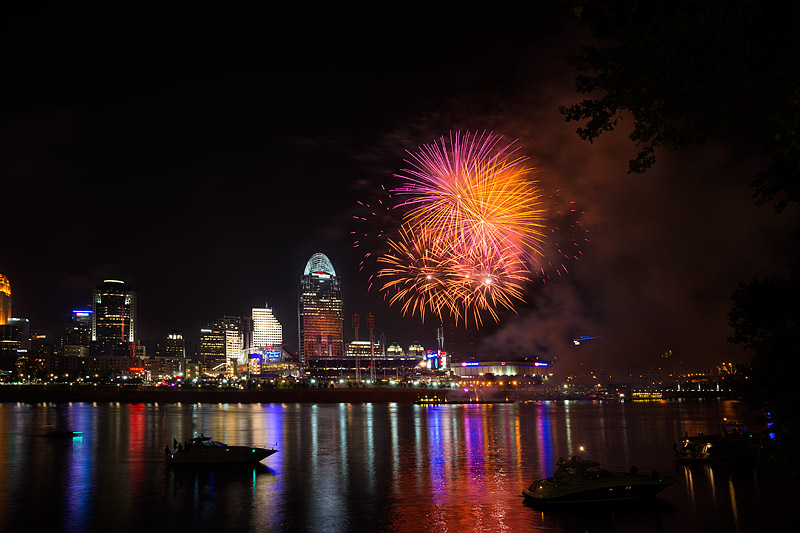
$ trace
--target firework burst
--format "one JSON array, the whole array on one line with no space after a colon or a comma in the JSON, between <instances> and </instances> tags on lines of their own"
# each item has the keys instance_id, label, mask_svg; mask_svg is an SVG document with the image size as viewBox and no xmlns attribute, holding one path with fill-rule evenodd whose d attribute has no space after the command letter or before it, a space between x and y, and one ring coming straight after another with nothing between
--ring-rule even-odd
<instances>
[{"instance_id":1,"label":"firework burst","mask_svg":"<svg viewBox=\"0 0 800 533\"><path fill-rule=\"evenodd\" d=\"M545 211L540 202L540 193L514 143L501 144L502 137L491 133L473 134L467 132L440 139L438 143L424 145L406 161L412 167L396 175L404 183L392 192L404 199L396 206L405 211L397 238L386 240L390 250L377 258L381 268L377 274L391 305L399 305L404 313L419 314L424 322L426 311L442 319L447 315L466 324L471 320L477 325L482 324L481 313L486 312L497 322L500 308L514 310L515 301L524 301L524 286L532 277L532 267L543 254Z\"/></svg>"}]
</instances>

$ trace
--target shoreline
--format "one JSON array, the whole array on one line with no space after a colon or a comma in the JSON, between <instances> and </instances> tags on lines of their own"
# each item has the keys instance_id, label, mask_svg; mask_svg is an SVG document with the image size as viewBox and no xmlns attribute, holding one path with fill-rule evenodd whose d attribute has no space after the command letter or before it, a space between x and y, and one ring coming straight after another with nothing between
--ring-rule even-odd
<instances>
[{"instance_id":1,"label":"shoreline","mask_svg":"<svg viewBox=\"0 0 800 533\"><path fill-rule=\"evenodd\" d=\"M411 387L379 388L307 388L254 390L182 388L95 385L0 385L0 403L55 403L84 402L145 404L152 403L390 403L413 403L424 398L427 405L443 404L502 403L509 401L562 401L573 400L617 402L623 400L612 398L567 397L543 391L507 391L490 394L481 401L472 401L449 389L438 389ZM729 393L689 391L677 394L673 392L650 400L625 399L625 401L667 401L684 400L737 399Z\"/></svg>"},{"instance_id":2,"label":"shoreline","mask_svg":"<svg viewBox=\"0 0 800 533\"><path fill-rule=\"evenodd\" d=\"M20 402L25 403L62 403L66 402L135 403L414 403L421 394L439 397L443 400L449 391L417 388L327 389L322 388L251 390L226 389L220 390L145 388L125 386L70 386L36 385L2 385L0 389L0 403Z\"/></svg>"}]
</instances>

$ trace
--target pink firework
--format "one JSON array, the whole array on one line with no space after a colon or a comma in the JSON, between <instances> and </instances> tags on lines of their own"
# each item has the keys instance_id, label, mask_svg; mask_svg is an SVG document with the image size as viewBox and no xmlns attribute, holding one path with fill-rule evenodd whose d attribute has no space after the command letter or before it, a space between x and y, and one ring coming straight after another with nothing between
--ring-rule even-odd
<instances>
[{"instance_id":1,"label":"pink firework","mask_svg":"<svg viewBox=\"0 0 800 533\"><path fill-rule=\"evenodd\" d=\"M424 145L406 161L412 166L397 176L404 184L392 192L405 199L398 205L406 210L398 239L388 241L391 250L377 258L382 267L378 274L384 291L390 294L390 305L399 304L404 313L419 313L424 322L426 310L442 318L446 314L467 324L470 319L480 326L482 311L486 311L497 321L499 308L514 310L514 301L524 301L524 285L532 278L531 267L542 254L545 232L545 209L541 206L539 189L513 144L501 144L502 137L490 133L474 134L467 132L440 139L439 143Z\"/></svg>"}]
</instances>

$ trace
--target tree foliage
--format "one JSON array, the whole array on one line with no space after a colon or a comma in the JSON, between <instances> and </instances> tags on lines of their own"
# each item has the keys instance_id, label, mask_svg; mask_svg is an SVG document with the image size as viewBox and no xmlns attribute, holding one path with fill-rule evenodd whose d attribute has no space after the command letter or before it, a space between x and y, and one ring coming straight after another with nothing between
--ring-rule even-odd
<instances>
[{"instance_id":1,"label":"tree foliage","mask_svg":"<svg viewBox=\"0 0 800 533\"><path fill-rule=\"evenodd\" d=\"M644 173L655 164L659 147L679 148L703 144L713 139L730 140L738 136L758 145L769 162L753 181L756 204L771 204L778 214L792 204L800 203L800 2L779 0L769 2L728 0L658 2L643 0L561 0L578 22L590 30L592 39L569 59L577 71L576 90L586 98L560 110L567 122L579 122L578 136L590 142L620 126L623 119L633 118L631 137L639 153L628 164L629 173ZM800 412L795 408L796 382L800 368L800 269L795 269L789 278L767 277L740 284L732 296L733 305L728 318L734 333L729 339L754 354L742 370L745 378L741 392L753 407L769 412L782 439L777 442L780 449L800 443Z\"/></svg>"},{"instance_id":2,"label":"tree foliage","mask_svg":"<svg viewBox=\"0 0 800 533\"><path fill-rule=\"evenodd\" d=\"M796 407L797 393L795 389L800 367L800 269L795 269L789 278L767 277L740 284L733 294L733 307L729 313L729 324L734 331L729 341L740 345L753 352L753 358L742 368L745 379L741 391L744 397L753 407L770 413L775 422L776 428L793 443L800 441L800 414Z\"/></svg>"},{"instance_id":3,"label":"tree foliage","mask_svg":"<svg viewBox=\"0 0 800 533\"><path fill-rule=\"evenodd\" d=\"M578 136L591 142L603 133L617 128L625 114L633 118L631 137L639 152L629 163L629 172L644 173L656 163L656 151L660 146L678 148L704 143L717 135L741 128L757 128L763 149L769 154L771 165L754 180L757 203L773 203L775 210L782 211L789 203L800 202L800 50L800 3L788 1L769 2L722 0L659 2L632 0L564 0L576 20L591 30L592 40L569 60L577 70L576 89L587 98L559 109L568 122L579 122Z\"/></svg>"}]
</instances>

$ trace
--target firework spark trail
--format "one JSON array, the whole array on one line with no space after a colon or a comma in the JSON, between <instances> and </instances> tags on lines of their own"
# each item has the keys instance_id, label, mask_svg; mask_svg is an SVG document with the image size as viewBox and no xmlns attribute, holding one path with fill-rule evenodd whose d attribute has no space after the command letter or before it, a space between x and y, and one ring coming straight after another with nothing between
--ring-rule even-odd
<instances>
[{"instance_id":1,"label":"firework spark trail","mask_svg":"<svg viewBox=\"0 0 800 533\"><path fill-rule=\"evenodd\" d=\"M500 307L513 310L513 300L523 301L524 285L529 279L529 271L522 262L507 258L491 261L477 253L454 254L444 241L428 237L422 239L409 235L406 229L403 233L403 240L389 242L392 251L378 258L378 262L384 265L378 274L378 278L387 278L380 290L391 292L390 305L400 304L404 314L419 315L424 321L426 309L442 319L447 315L453 317L457 323L462 320L466 323L471 317L478 326L482 323L480 310L488 311L495 320L500 320L495 310Z\"/></svg>"},{"instance_id":2,"label":"firework spark trail","mask_svg":"<svg viewBox=\"0 0 800 533\"><path fill-rule=\"evenodd\" d=\"M532 182L525 177L529 170L520 164L525 160L520 157L512 158L512 144L497 148L501 137L487 134L470 136L468 132L463 137L459 134L450 139L450 149L443 138L440 145L427 145L423 147L423 155L411 156L416 163L416 169L407 170L407 184L395 191L409 198L398 207L411 206L410 211L406 214L405 223L413 227L417 226L435 228L463 246L485 246L489 254L493 248L504 248L510 240L518 245L522 254L540 255L539 244L543 238L543 210L539 206L539 194L531 194L535 189Z\"/></svg>"},{"instance_id":3,"label":"firework spark trail","mask_svg":"<svg viewBox=\"0 0 800 533\"><path fill-rule=\"evenodd\" d=\"M393 293L389 301L390 306L399 302L404 314L409 313L415 315L418 311L423 322L426 309L440 317L445 312L453 312L453 303L446 289L446 283L451 266L447 264L452 260L441 246L441 242L429 233L413 236L407 228L400 228L400 239L388 241L391 251L379 257L377 261L385 265L377 276L392 278L381 287L382 290L392 289Z\"/></svg>"},{"instance_id":4,"label":"firework spark trail","mask_svg":"<svg viewBox=\"0 0 800 533\"><path fill-rule=\"evenodd\" d=\"M471 316L476 325L482 324L481 312L486 310L497 322L499 308L514 310L514 301L524 301L524 285L530 280L536 257L542 256L545 211L540 204L540 194L534 181L527 177L529 170L522 165L526 158L515 155L518 149L513 144L501 145L502 137L491 133L473 134L450 134L449 142L443 137L438 144L424 145L406 161L413 167L396 176L404 180L404 185L393 191L406 198L398 207L407 208L398 238L387 240L390 250L377 259L383 266L376 276L384 279L381 290L392 293L388 303L400 305L403 313L419 314L424 322L426 310L442 318L447 315L467 324Z\"/></svg>"}]
</instances>

